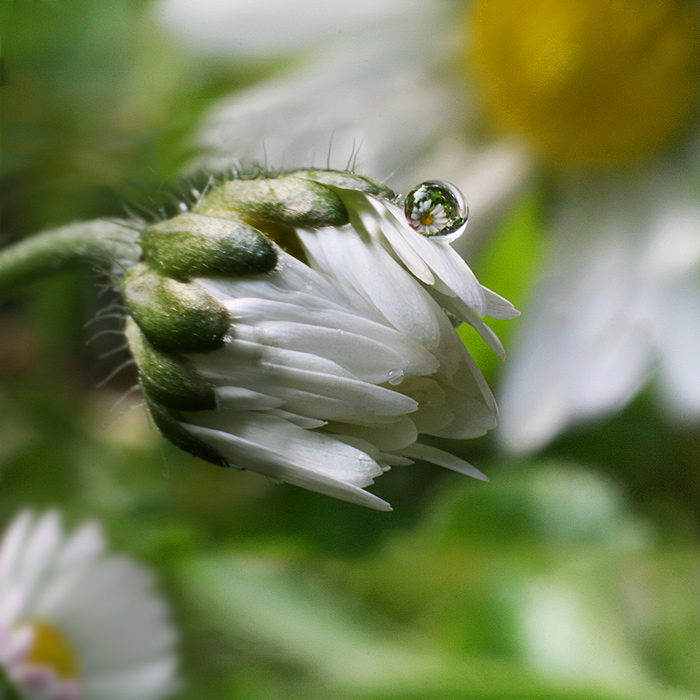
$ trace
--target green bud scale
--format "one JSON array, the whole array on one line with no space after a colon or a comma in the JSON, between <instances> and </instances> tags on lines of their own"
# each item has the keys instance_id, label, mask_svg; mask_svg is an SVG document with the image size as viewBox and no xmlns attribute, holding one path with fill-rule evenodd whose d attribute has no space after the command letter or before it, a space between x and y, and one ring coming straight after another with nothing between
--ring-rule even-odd
<instances>
[{"instance_id":1,"label":"green bud scale","mask_svg":"<svg viewBox=\"0 0 700 700\"><path fill-rule=\"evenodd\" d=\"M277 257L273 247L264 235L251 226L232 218L224 218L224 211L215 216L207 216L200 213L183 213L173 218L150 226L143 233L140 243L146 264L168 276L185 281L197 277L216 275L232 275L269 272L276 265Z\"/></svg>"},{"instance_id":2,"label":"green bud scale","mask_svg":"<svg viewBox=\"0 0 700 700\"><path fill-rule=\"evenodd\" d=\"M231 321L226 310L218 301L199 286L169 278L142 263L133 267L125 276L122 283L122 293L128 311L153 346L164 352L207 352L222 346Z\"/></svg>"}]
</instances>

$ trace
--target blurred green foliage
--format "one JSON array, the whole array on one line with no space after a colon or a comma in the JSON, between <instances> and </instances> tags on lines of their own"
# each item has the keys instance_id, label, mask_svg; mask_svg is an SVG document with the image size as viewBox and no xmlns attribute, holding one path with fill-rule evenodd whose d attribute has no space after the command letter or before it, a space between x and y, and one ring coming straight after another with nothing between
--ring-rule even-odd
<instances>
[{"instance_id":1,"label":"blurred green foliage","mask_svg":"<svg viewBox=\"0 0 700 700\"><path fill-rule=\"evenodd\" d=\"M116 300L89 279L76 275L43 282L0 311L0 525L22 507L61 507L72 523L92 515L104 520L115 546L155 566L177 613L186 684L179 698L313 699L648 700L698 697L700 686L700 554L698 534L700 441L696 432L665 425L650 393L608 423L570 431L537 459L515 463L499 456L489 438L451 447L473 461L492 478L489 486L419 465L390 472L373 490L395 506L392 514L378 513L200 462L164 444L143 411L129 365L101 385L125 361L118 318L96 316ZM218 63L187 55L160 36L148 18L148 3L124 0L6 0L0 4L2 39L2 243L47 226L82 218L123 215L125 206L148 213L170 205L179 190L178 172L189 155L187 136L211 100L258 78L262 69ZM530 191L505 220L477 268L483 282L520 304L541 255L542 191ZM491 362L484 369L496 380L499 366ZM496 328L506 341L510 329Z\"/></svg>"}]
</instances>

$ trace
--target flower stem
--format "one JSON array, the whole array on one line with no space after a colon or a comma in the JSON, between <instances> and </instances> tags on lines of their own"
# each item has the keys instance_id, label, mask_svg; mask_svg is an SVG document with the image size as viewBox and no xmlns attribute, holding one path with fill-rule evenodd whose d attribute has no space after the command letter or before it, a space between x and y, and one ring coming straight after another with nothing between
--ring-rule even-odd
<instances>
[{"instance_id":1,"label":"flower stem","mask_svg":"<svg viewBox=\"0 0 700 700\"><path fill-rule=\"evenodd\" d=\"M82 265L87 265L102 272L119 275L126 268L136 263L139 258L138 233L125 221L94 220L69 225L32 236L6 248L0 250L0 301L22 286L46 276Z\"/></svg>"}]
</instances>

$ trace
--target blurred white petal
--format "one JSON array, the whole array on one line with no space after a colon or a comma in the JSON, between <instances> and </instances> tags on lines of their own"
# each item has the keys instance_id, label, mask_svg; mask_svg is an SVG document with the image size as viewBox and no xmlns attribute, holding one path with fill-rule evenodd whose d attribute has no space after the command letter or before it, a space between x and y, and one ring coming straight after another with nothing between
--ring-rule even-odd
<instances>
[{"instance_id":1,"label":"blurred white petal","mask_svg":"<svg viewBox=\"0 0 700 700\"><path fill-rule=\"evenodd\" d=\"M410 25L388 33L377 30L320 50L313 59L290 72L242 91L214 106L204 120L197 142L206 154L202 161L208 168L225 169L241 161L266 163L275 168L322 167L345 169L356 164L361 170L389 183L406 172L406 164L423 159L436 140L436 134L451 132L463 108L451 85L435 78L434 73L450 41L433 42L417 14L410 17Z\"/></svg>"},{"instance_id":2,"label":"blurred white petal","mask_svg":"<svg viewBox=\"0 0 700 700\"><path fill-rule=\"evenodd\" d=\"M700 259L700 210L674 198L665 197L668 183L663 173L646 175L591 198L591 190L577 190L576 198L571 197L566 211L551 227L555 237L549 259L544 263L545 274L525 311L528 323L522 325L501 386L501 440L510 450L527 451L542 447L571 422L608 414L625 405L651 376L652 369L660 359L661 375L668 401L687 417L700 415L698 374L691 359L700 348L697 326L698 266Z\"/></svg>"},{"instance_id":3,"label":"blurred white petal","mask_svg":"<svg viewBox=\"0 0 700 700\"><path fill-rule=\"evenodd\" d=\"M659 306L664 310L657 320L659 350L662 358L659 368L661 386L667 408L674 417L684 423L697 422L700 418L700 288L697 269L693 274L684 276L673 283L665 285L659 299Z\"/></svg>"},{"instance_id":4,"label":"blurred white petal","mask_svg":"<svg viewBox=\"0 0 700 700\"><path fill-rule=\"evenodd\" d=\"M266 57L295 50L304 50L328 40L335 41L341 37L383 24L390 27L400 21L426 13L425 3L414 0L385 0L379 3L372 0L357 0L351 3L330 3L323 0L297 0L293 3L280 0L162 0L153 7L154 14L162 25L189 46L203 52L234 57Z\"/></svg>"},{"instance_id":5,"label":"blurred white petal","mask_svg":"<svg viewBox=\"0 0 700 700\"><path fill-rule=\"evenodd\" d=\"M0 570L0 609L16 589L26 591L21 609L14 606L15 618L0 618L0 664L4 673L21 689L40 684L47 700L59 700L79 697L83 700L105 700L108 696L101 693L98 680L108 673L114 692L110 697L137 697L146 700L158 700L171 693L175 686L175 631L170 623L167 605L154 593L152 575L129 559L104 552L104 537L97 522L86 523L70 537L64 533L57 513L53 512L37 517L27 511L14 518L0 548L0 562L17 561L21 566ZM74 658L77 677L63 677L68 669L54 666L50 653L44 661L42 651L32 654L35 635L41 636L47 626ZM156 668L169 669L140 688L137 695L130 695L130 681L143 668ZM55 642L50 638L42 643L50 650ZM12 586L7 585L7 576L12 575Z\"/></svg>"}]
</instances>

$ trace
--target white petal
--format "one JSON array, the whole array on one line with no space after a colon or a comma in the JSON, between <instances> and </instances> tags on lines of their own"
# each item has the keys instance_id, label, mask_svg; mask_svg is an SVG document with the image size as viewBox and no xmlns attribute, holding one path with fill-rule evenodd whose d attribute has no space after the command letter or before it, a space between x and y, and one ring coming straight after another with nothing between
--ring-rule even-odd
<instances>
[{"instance_id":1,"label":"white petal","mask_svg":"<svg viewBox=\"0 0 700 700\"><path fill-rule=\"evenodd\" d=\"M103 627L92 630L92 638L99 638L99 630L113 630L113 638L110 644L90 645L81 649L81 666L87 674L93 676L99 673L112 672L119 670L127 670L131 667L137 667L150 660L162 657L175 643L177 636L172 628L159 616L151 619L144 617L142 624L135 624L136 620L127 620L130 624L119 627Z\"/></svg>"},{"instance_id":2,"label":"white petal","mask_svg":"<svg viewBox=\"0 0 700 700\"><path fill-rule=\"evenodd\" d=\"M277 247L278 263L273 272L237 279L217 278L197 278L195 282L214 295L224 303L228 300L249 298L285 302L306 309L334 309L347 312L347 300L326 276L319 274Z\"/></svg>"},{"instance_id":3,"label":"white petal","mask_svg":"<svg viewBox=\"0 0 700 700\"><path fill-rule=\"evenodd\" d=\"M427 434L454 439L468 439L481 436L496 427L496 416L497 412L494 400L487 386L484 392L480 383L486 384L482 376L473 374L476 369L464 365L454 377L449 385L441 379L441 386L445 393L444 407L451 413L451 421L441 428L423 432Z\"/></svg>"},{"instance_id":4,"label":"white petal","mask_svg":"<svg viewBox=\"0 0 700 700\"><path fill-rule=\"evenodd\" d=\"M246 341L233 341L226 349L210 353L198 362L198 369L202 377L216 385L233 385L253 388L269 396L273 396L285 401L280 407L291 412L322 420L330 420L370 422L411 412L418 408L413 401L399 393L355 378L333 362L312 354L255 345ZM220 410L237 409L235 400L229 405L225 395L220 395Z\"/></svg>"},{"instance_id":5,"label":"white petal","mask_svg":"<svg viewBox=\"0 0 700 700\"><path fill-rule=\"evenodd\" d=\"M633 217L643 212L643 204L633 213L619 207L620 203L615 196L611 201L597 201L595 206L585 199L567 208L566 217L554 223L555 244L546 268L550 273L540 284L526 312L527 323L522 325L506 371L501 393L501 417L498 437L511 449L521 451L536 449L550 440L569 422L617 410L631 398L647 377L653 353L653 331L649 313L649 284L639 262L645 246L644 237ZM590 224L590 230L582 231L583 224Z\"/></svg>"},{"instance_id":6,"label":"white petal","mask_svg":"<svg viewBox=\"0 0 700 700\"><path fill-rule=\"evenodd\" d=\"M375 340L343 330L298 323L287 323L279 322L263 322L256 325L255 334L258 341L269 346L308 354L315 353L332 361L354 376L364 381L377 384L387 382L392 371L403 367L404 361L400 354L384 344Z\"/></svg>"},{"instance_id":7,"label":"white petal","mask_svg":"<svg viewBox=\"0 0 700 700\"><path fill-rule=\"evenodd\" d=\"M409 416L420 434L433 434L448 427L454 420L454 414L446 406L447 398L445 389L441 386L435 378L421 377L404 381L400 387L401 391L415 400L418 406L418 410Z\"/></svg>"},{"instance_id":8,"label":"white petal","mask_svg":"<svg viewBox=\"0 0 700 700\"><path fill-rule=\"evenodd\" d=\"M72 581L70 586L60 587L56 585L56 596L46 600L42 609L54 619L59 619L70 628L73 624L79 624L84 619L90 621L99 616L105 596L133 596L136 601L152 584L152 577L144 570L136 566L126 557L112 556L95 563L95 565L81 572L80 578Z\"/></svg>"},{"instance_id":9,"label":"white petal","mask_svg":"<svg viewBox=\"0 0 700 700\"><path fill-rule=\"evenodd\" d=\"M53 569L54 572L83 566L100 555L105 550L105 540L100 526L95 522L87 522L75 531L65 543L56 558Z\"/></svg>"},{"instance_id":10,"label":"white petal","mask_svg":"<svg viewBox=\"0 0 700 700\"><path fill-rule=\"evenodd\" d=\"M27 595L20 583L13 586L5 586L0 601L0 625L9 627L18 621L21 617L23 611L26 607Z\"/></svg>"},{"instance_id":11,"label":"white petal","mask_svg":"<svg viewBox=\"0 0 700 700\"><path fill-rule=\"evenodd\" d=\"M240 386L226 384L221 386L216 386L214 390L217 397L217 406L222 407L235 407L238 411L247 410L265 410L278 408L285 403L284 399L272 396Z\"/></svg>"},{"instance_id":12,"label":"white petal","mask_svg":"<svg viewBox=\"0 0 700 700\"><path fill-rule=\"evenodd\" d=\"M85 687L86 697L94 697L103 700L123 700L127 697L131 700L156 700L172 693L177 685L175 678L175 661L173 657L166 657L155 662L144 665L128 671L120 671L113 674L101 674L93 678L87 679Z\"/></svg>"},{"instance_id":13,"label":"white petal","mask_svg":"<svg viewBox=\"0 0 700 700\"><path fill-rule=\"evenodd\" d=\"M660 375L667 405L674 417L685 423L697 421L700 417L700 275L696 269L692 275L686 275L672 283L667 283L664 287L659 302L658 331L657 340L661 354Z\"/></svg>"},{"instance_id":14,"label":"white petal","mask_svg":"<svg viewBox=\"0 0 700 700\"><path fill-rule=\"evenodd\" d=\"M467 323L472 326L486 343L491 350L501 359L505 359L505 351L501 342L494 332L484 323L472 309L459 298L455 297L445 297L437 292L433 292L433 296L437 299L438 303L457 318Z\"/></svg>"},{"instance_id":15,"label":"white petal","mask_svg":"<svg viewBox=\"0 0 700 700\"><path fill-rule=\"evenodd\" d=\"M274 409L265 412L269 415L275 416L307 430L312 430L326 426L329 422L322 420L312 419L279 409Z\"/></svg>"},{"instance_id":16,"label":"white petal","mask_svg":"<svg viewBox=\"0 0 700 700\"><path fill-rule=\"evenodd\" d=\"M323 472L336 479L360 486L365 486L371 483L373 478L381 473L381 469L361 451L340 443L332 436L326 434L322 431L305 430L276 416L263 413L244 413L236 415L226 416L219 413L208 413L202 416L201 422L204 427L226 433L235 438L239 438L247 444L260 446L255 452L263 454L259 448L264 448L266 455L277 454L284 460L294 461L307 466L315 471ZM245 469L246 465L233 462L234 466Z\"/></svg>"},{"instance_id":17,"label":"white petal","mask_svg":"<svg viewBox=\"0 0 700 700\"><path fill-rule=\"evenodd\" d=\"M457 296L480 317L484 316L486 305L483 289L467 264L448 243L421 235L406 224L399 209L390 203L384 204L374 199L375 207L387 207L386 217L387 223L381 230L393 246L395 241L402 248L409 245L428 266L432 272L443 284L441 291L449 290L449 296ZM400 239L403 245L399 244Z\"/></svg>"},{"instance_id":18,"label":"white petal","mask_svg":"<svg viewBox=\"0 0 700 700\"><path fill-rule=\"evenodd\" d=\"M2 652L2 659L5 664L9 665L22 663L30 651L34 637L34 631L29 627L25 626L23 627L15 627L4 630L8 636L4 642L6 645Z\"/></svg>"},{"instance_id":19,"label":"white petal","mask_svg":"<svg viewBox=\"0 0 700 700\"><path fill-rule=\"evenodd\" d=\"M315 52L312 58L295 70L239 93L215 106L205 120L197 142L209 156L204 159L206 167L220 170L235 164L234 154L243 161L264 162L280 168L305 166L328 167L344 170L353 167L353 160L358 158L364 171L386 180L423 158L430 143L442 134L451 132L463 113L459 98L448 83L435 79L432 69L450 49L449 41L434 41L420 11L404 15L411 25L377 26L361 36L348 34L345 42L339 34L327 50ZM419 3L425 12L436 15L441 9L428 3ZM389 33L393 40L387 43Z\"/></svg>"},{"instance_id":20,"label":"white petal","mask_svg":"<svg viewBox=\"0 0 700 700\"><path fill-rule=\"evenodd\" d=\"M388 243L387 248L393 251L410 272L422 282L428 285L435 285L435 279L428 264L420 253L402 233L401 228L387 210L385 205L360 193L338 190L339 194L343 197L350 207L358 210L362 225L373 239L382 243Z\"/></svg>"},{"instance_id":21,"label":"white petal","mask_svg":"<svg viewBox=\"0 0 700 700\"><path fill-rule=\"evenodd\" d=\"M482 481L488 481L487 477L472 465L451 454L430 446L417 444L399 451L399 454L414 459L418 459L438 465L465 475L470 476Z\"/></svg>"},{"instance_id":22,"label":"white petal","mask_svg":"<svg viewBox=\"0 0 700 700\"><path fill-rule=\"evenodd\" d=\"M356 0L352 3L329 3L322 0L298 0L293 5L283 0L200 0L196 3L186 0L162 0L153 7L156 17L166 28L187 44L202 51L228 56L268 58L273 54L305 49L328 40L336 41L339 36L358 33L365 27L387 22L394 25L397 21L409 19L417 13L425 13L425 8L415 0L386 0L379 4L371 0Z\"/></svg>"},{"instance_id":23,"label":"white petal","mask_svg":"<svg viewBox=\"0 0 700 700\"><path fill-rule=\"evenodd\" d=\"M406 376L418 376L432 373L438 369L439 361L423 347L404 334L363 315L334 308L323 308L319 306L310 310L298 305L262 299L244 298L227 303L227 307L234 321L244 321L248 323L273 323L279 321L307 325L312 333L314 326L341 331L351 337L365 338L382 345L382 354L390 354L397 358L391 367L400 367ZM318 350L330 358L327 348L320 346Z\"/></svg>"},{"instance_id":24,"label":"white petal","mask_svg":"<svg viewBox=\"0 0 700 700\"><path fill-rule=\"evenodd\" d=\"M327 431L339 435L353 436L364 440L382 451L393 451L404 448L414 443L418 436L414 421L407 415L394 422L378 426L362 426L347 424L332 423L327 427Z\"/></svg>"},{"instance_id":25,"label":"white petal","mask_svg":"<svg viewBox=\"0 0 700 700\"><path fill-rule=\"evenodd\" d=\"M520 316L520 312L514 308L513 304L489 289L482 287L484 293L486 305L485 315L492 317L490 318L509 320Z\"/></svg>"},{"instance_id":26,"label":"white petal","mask_svg":"<svg viewBox=\"0 0 700 700\"><path fill-rule=\"evenodd\" d=\"M51 567L62 539L62 532L58 512L50 511L37 520L33 529L24 542L23 550L16 574L16 578L21 583L28 605L41 586L46 573Z\"/></svg>"},{"instance_id":27,"label":"white petal","mask_svg":"<svg viewBox=\"0 0 700 700\"><path fill-rule=\"evenodd\" d=\"M369 456L318 431L308 431L273 416L261 414L244 414L222 427L220 414L211 416L211 423L220 425L218 429L185 424L185 428L220 452L235 466L252 470L269 477L351 502L382 510L391 509L384 501L362 490L361 486L369 484L382 470Z\"/></svg>"},{"instance_id":28,"label":"white petal","mask_svg":"<svg viewBox=\"0 0 700 700\"><path fill-rule=\"evenodd\" d=\"M8 584L13 581L23 555L26 541L33 521L33 513L28 510L24 510L14 518L7 528L0 547L0 591Z\"/></svg>"}]
</instances>

